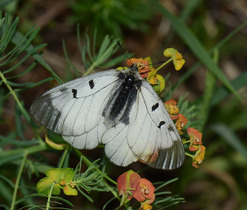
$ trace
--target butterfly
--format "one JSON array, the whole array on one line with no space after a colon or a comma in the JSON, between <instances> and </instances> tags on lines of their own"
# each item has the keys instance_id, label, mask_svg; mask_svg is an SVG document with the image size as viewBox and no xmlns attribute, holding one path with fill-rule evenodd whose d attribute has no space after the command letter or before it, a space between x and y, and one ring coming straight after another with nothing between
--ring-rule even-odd
<instances>
[{"instance_id":1,"label":"butterfly","mask_svg":"<svg viewBox=\"0 0 247 210\"><path fill-rule=\"evenodd\" d=\"M147 164L152 167L162 169L174 169L179 167L183 163L185 155L183 143L174 124L163 103L152 87L149 82L142 78L138 72L137 66L134 62L132 66L124 70L111 69L93 74L73 80L58 86L46 92L32 103L30 110L35 120L36 120L50 130L61 135L72 147L80 149L92 149L96 147L100 144L105 144L104 150L106 155L111 162L119 166L126 166L138 160Z\"/></svg>"}]
</instances>

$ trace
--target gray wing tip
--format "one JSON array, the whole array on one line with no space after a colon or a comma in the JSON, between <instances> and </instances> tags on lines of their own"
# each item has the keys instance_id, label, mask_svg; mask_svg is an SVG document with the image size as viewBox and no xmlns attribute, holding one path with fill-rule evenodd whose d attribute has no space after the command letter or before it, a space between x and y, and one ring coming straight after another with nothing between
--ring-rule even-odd
<instances>
[{"instance_id":1,"label":"gray wing tip","mask_svg":"<svg viewBox=\"0 0 247 210\"><path fill-rule=\"evenodd\" d=\"M175 141L173 141L173 145L171 147L167 148L159 148L153 153L151 157L149 157L148 161L145 161L146 163L152 167L165 170L172 170L178 168L183 164L185 157L185 153L183 144L180 139Z\"/></svg>"}]
</instances>

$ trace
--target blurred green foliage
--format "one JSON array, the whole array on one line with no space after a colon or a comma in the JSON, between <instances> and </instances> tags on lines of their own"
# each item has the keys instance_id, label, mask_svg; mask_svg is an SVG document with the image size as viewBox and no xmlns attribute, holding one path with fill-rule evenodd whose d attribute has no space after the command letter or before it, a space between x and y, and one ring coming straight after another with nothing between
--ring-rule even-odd
<instances>
[{"instance_id":1,"label":"blurred green foliage","mask_svg":"<svg viewBox=\"0 0 247 210\"><path fill-rule=\"evenodd\" d=\"M98 29L100 36L108 34L118 37L122 35L124 28L141 31L143 32L148 30L148 26L146 22L149 20L153 12L150 8L151 1L141 0L137 0L133 1L129 0L97 0L93 1L89 0L72 0L71 6L73 13L72 19L75 23L80 22L83 26L88 27L92 29L94 28Z\"/></svg>"}]
</instances>

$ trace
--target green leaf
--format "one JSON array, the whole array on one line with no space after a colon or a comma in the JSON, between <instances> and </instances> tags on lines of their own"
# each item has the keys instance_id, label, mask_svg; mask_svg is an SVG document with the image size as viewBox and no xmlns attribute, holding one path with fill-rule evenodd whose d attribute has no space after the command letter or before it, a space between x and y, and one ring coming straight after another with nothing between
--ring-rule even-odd
<instances>
[{"instance_id":1,"label":"green leaf","mask_svg":"<svg viewBox=\"0 0 247 210\"><path fill-rule=\"evenodd\" d=\"M42 57L41 55L36 52L35 51L33 46L31 45L30 40L32 40L36 35L39 31L39 28L37 28L32 31L31 38L29 36L29 40L26 39L26 36L25 36L19 32L16 32L12 40L11 40L14 44L18 45L20 42L20 41L25 43L27 46L25 50L39 63L44 67L52 74L53 78L55 78L60 84L64 83L62 81L55 73L49 65ZM43 48L46 45L42 45Z\"/></svg>"},{"instance_id":2,"label":"green leaf","mask_svg":"<svg viewBox=\"0 0 247 210\"><path fill-rule=\"evenodd\" d=\"M229 90L227 89L223 86L216 90L212 98L211 103L210 105L213 106L217 104L225 98L230 94ZM238 90L243 87L247 85L247 72L244 72L236 78L234 80L230 81L231 85L237 90Z\"/></svg>"},{"instance_id":3,"label":"green leaf","mask_svg":"<svg viewBox=\"0 0 247 210\"><path fill-rule=\"evenodd\" d=\"M37 191L40 193L47 195L49 194L52 187L53 187L53 189L52 194L54 195L58 195L60 194L60 190L59 185L54 183L54 180L49 177L46 177L42 179L37 183Z\"/></svg>"}]
</instances>

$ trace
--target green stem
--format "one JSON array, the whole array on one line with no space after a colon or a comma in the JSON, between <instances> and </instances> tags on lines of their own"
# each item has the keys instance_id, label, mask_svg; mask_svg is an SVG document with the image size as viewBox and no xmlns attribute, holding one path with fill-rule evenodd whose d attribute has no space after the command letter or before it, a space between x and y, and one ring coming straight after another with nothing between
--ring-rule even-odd
<instances>
[{"instance_id":1,"label":"green stem","mask_svg":"<svg viewBox=\"0 0 247 210\"><path fill-rule=\"evenodd\" d=\"M53 182L49 192L46 206L46 210L50 210L50 203L52 195L53 190L55 185L55 183Z\"/></svg>"},{"instance_id":2,"label":"green stem","mask_svg":"<svg viewBox=\"0 0 247 210\"><path fill-rule=\"evenodd\" d=\"M37 145L32 147L20 149L12 150L7 150L7 151L5 150L1 151L0 156L0 158L6 156L10 156L18 154L27 154L27 155L35 153L41 151L48 149L48 146L45 144L39 144L41 145Z\"/></svg>"},{"instance_id":3,"label":"green stem","mask_svg":"<svg viewBox=\"0 0 247 210\"><path fill-rule=\"evenodd\" d=\"M183 141L183 145L184 144L190 143L190 140L186 140L188 141Z\"/></svg>"},{"instance_id":4,"label":"green stem","mask_svg":"<svg viewBox=\"0 0 247 210\"><path fill-rule=\"evenodd\" d=\"M23 114L28 121L30 121L30 119L29 115L26 111L24 107L22 105L17 96L15 92L10 85L9 85L7 80L2 72L0 72L0 76L2 80L7 87L14 98L20 109Z\"/></svg>"},{"instance_id":5,"label":"green stem","mask_svg":"<svg viewBox=\"0 0 247 210\"><path fill-rule=\"evenodd\" d=\"M190 157L193 158L195 157L189 153L186 152L185 154Z\"/></svg>"},{"instance_id":6,"label":"green stem","mask_svg":"<svg viewBox=\"0 0 247 210\"><path fill-rule=\"evenodd\" d=\"M22 162L20 166L18 174L15 185L14 190L13 196L11 204L10 210L14 210L15 204L17 193L19 186L19 184L21 177L25 164L27 157L27 152L25 152L23 158Z\"/></svg>"},{"instance_id":7,"label":"green stem","mask_svg":"<svg viewBox=\"0 0 247 210\"><path fill-rule=\"evenodd\" d=\"M70 147L68 144L63 153L63 155L59 163L58 168L62 168L64 162L70 148Z\"/></svg>"},{"instance_id":8,"label":"green stem","mask_svg":"<svg viewBox=\"0 0 247 210\"><path fill-rule=\"evenodd\" d=\"M171 58L168 60L156 69L155 73L157 73L158 69L159 70L174 59Z\"/></svg>"}]
</instances>

